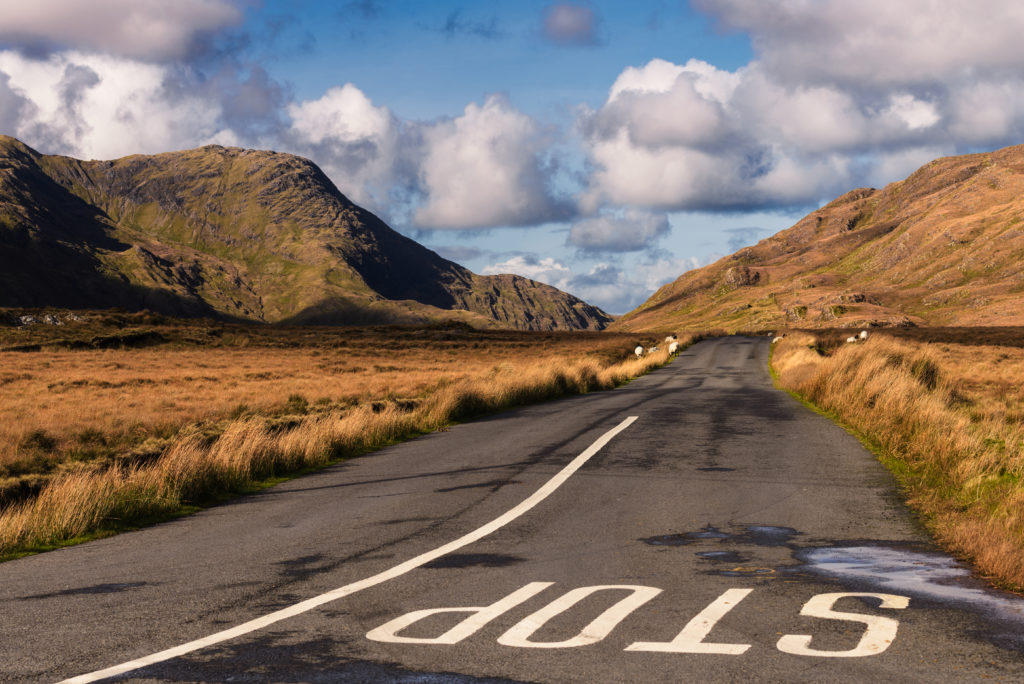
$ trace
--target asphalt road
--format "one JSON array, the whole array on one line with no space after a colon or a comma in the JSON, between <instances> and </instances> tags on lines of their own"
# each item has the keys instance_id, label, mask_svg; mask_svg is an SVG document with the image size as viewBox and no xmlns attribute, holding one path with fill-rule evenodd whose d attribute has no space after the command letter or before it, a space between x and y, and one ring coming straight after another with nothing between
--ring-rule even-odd
<instances>
[{"instance_id":1,"label":"asphalt road","mask_svg":"<svg viewBox=\"0 0 1024 684\"><path fill-rule=\"evenodd\" d=\"M987 589L929 543L897 500L890 476L854 438L772 387L767 371L768 339L724 338L696 344L669 365L618 389L513 411L389 448L185 519L112 538L0 565L0 680L52 681L95 672L204 639L114 677L115 681L208 682L462 682L1024 681L1024 600Z\"/></svg>"}]
</instances>

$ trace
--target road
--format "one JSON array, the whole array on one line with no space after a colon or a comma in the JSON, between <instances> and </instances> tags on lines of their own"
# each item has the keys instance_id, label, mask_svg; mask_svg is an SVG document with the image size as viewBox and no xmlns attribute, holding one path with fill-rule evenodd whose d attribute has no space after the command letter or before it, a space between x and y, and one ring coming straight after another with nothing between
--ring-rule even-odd
<instances>
[{"instance_id":1,"label":"road","mask_svg":"<svg viewBox=\"0 0 1024 684\"><path fill-rule=\"evenodd\" d=\"M11 681L107 680L178 682L639 682L1024 680L1024 600L987 588L931 545L897 499L892 478L852 436L772 387L767 371L768 339L732 337L705 341L686 350L673 363L619 389L527 407L435 433L167 524L0 565L0 679Z\"/></svg>"}]
</instances>

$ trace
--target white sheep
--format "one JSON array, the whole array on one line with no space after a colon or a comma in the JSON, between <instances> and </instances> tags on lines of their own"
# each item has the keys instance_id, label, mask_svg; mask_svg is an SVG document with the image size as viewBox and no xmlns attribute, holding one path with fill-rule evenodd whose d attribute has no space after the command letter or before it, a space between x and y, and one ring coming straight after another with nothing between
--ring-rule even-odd
<instances>
[{"instance_id":1,"label":"white sheep","mask_svg":"<svg viewBox=\"0 0 1024 684\"><path fill-rule=\"evenodd\" d=\"M846 339L846 343L854 343L858 342L859 337L855 336L851 336Z\"/></svg>"},{"instance_id":2,"label":"white sheep","mask_svg":"<svg viewBox=\"0 0 1024 684\"><path fill-rule=\"evenodd\" d=\"M860 340L865 340L868 338L869 334L867 330L861 330L858 336Z\"/></svg>"},{"instance_id":3,"label":"white sheep","mask_svg":"<svg viewBox=\"0 0 1024 684\"><path fill-rule=\"evenodd\" d=\"M674 341L669 344L668 350L670 354L674 354L678 352L679 346L678 342Z\"/></svg>"},{"instance_id":4,"label":"white sheep","mask_svg":"<svg viewBox=\"0 0 1024 684\"><path fill-rule=\"evenodd\" d=\"M638 346L634 349L634 353L638 358L643 356L644 352L644 348L642 346Z\"/></svg>"},{"instance_id":5,"label":"white sheep","mask_svg":"<svg viewBox=\"0 0 1024 684\"><path fill-rule=\"evenodd\" d=\"M670 344L677 341L675 340L677 339L675 335L670 335L665 338L664 342L667 344Z\"/></svg>"},{"instance_id":6,"label":"white sheep","mask_svg":"<svg viewBox=\"0 0 1024 684\"><path fill-rule=\"evenodd\" d=\"M659 351L659 347L655 346L653 346L649 350L648 349L649 353L653 353Z\"/></svg>"},{"instance_id":7,"label":"white sheep","mask_svg":"<svg viewBox=\"0 0 1024 684\"><path fill-rule=\"evenodd\" d=\"M771 344L775 344L782 340L784 338L781 336L777 336L772 339Z\"/></svg>"}]
</instances>

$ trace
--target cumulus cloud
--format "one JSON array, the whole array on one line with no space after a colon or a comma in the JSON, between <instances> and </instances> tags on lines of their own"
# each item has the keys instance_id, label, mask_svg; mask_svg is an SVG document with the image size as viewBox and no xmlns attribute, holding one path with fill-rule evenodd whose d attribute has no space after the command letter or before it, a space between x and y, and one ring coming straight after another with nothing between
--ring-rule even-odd
<instances>
[{"instance_id":1,"label":"cumulus cloud","mask_svg":"<svg viewBox=\"0 0 1024 684\"><path fill-rule=\"evenodd\" d=\"M492 95L481 105L469 104L461 116L422 126L424 157L420 166L420 179L425 201L414 214L414 223L421 228L448 229L530 225L569 217L569 209L554 197L550 189L553 170L544 160L551 141L548 134L535 120L512 107L504 96Z\"/></svg>"},{"instance_id":2,"label":"cumulus cloud","mask_svg":"<svg viewBox=\"0 0 1024 684\"><path fill-rule=\"evenodd\" d=\"M581 220L574 223L570 229L566 244L590 252L628 252L649 249L662 237L671 232L666 214L658 214L636 209L629 209L619 213L606 213L596 217Z\"/></svg>"},{"instance_id":3,"label":"cumulus cloud","mask_svg":"<svg viewBox=\"0 0 1024 684\"><path fill-rule=\"evenodd\" d=\"M0 17L0 43L35 55L68 49L102 53L145 60L181 59L190 56L209 35L242 22L242 13L235 3L224 0L105 0L34 0L30 2L7 3Z\"/></svg>"},{"instance_id":4,"label":"cumulus cloud","mask_svg":"<svg viewBox=\"0 0 1024 684\"><path fill-rule=\"evenodd\" d=\"M514 256L505 261L485 266L480 273L484 275L514 274L523 276L564 290L568 288L573 274L570 268L550 257L540 258L536 255L529 254Z\"/></svg>"},{"instance_id":5,"label":"cumulus cloud","mask_svg":"<svg viewBox=\"0 0 1024 684\"><path fill-rule=\"evenodd\" d=\"M586 301L614 314L620 314L633 310L649 298L659 287L678 278L683 272L701 266L700 261L694 258L681 259L665 254L642 260L626 266L609 263L597 263L585 272L574 276L567 281L567 289Z\"/></svg>"},{"instance_id":6,"label":"cumulus cloud","mask_svg":"<svg viewBox=\"0 0 1024 684\"><path fill-rule=\"evenodd\" d=\"M291 104L286 108L292 121L286 134L292 148L317 160L336 185L356 202L382 213L391 202L396 188L408 186L414 182L415 172L400 158L404 151L410 154L412 146L400 144L404 134L400 122L385 106L377 106L358 88L351 83L329 89L321 98Z\"/></svg>"},{"instance_id":7,"label":"cumulus cloud","mask_svg":"<svg viewBox=\"0 0 1024 684\"><path fill-rule=\"evenodd\" d=\"M543 28L544 36L552 42L561 45L594 45L597 41L598 18L591 6L569 3L556 3L548 6L544 9Z\"/></svg>"},{"instance_id":8,"label":"cumulus cloud","mask_svg":"<svg viewBox=\"0 0 1024 684\"><path fill-rule=\"evenodd\" d=\"M724 28L748 32L760 59L770 71L790 83L829 82L888 85L942 81L952 76L976 76L987 73L1015 72L1024 58L1024 6L1002 0L977 0L967 3L956 0L858 0L785 0L769 3L752 0L696 0L695 5L717 18Z\"/></svg>"},{"instance_id":9,"label":"cumulus cloud","mask_svg":"<svg viewBox=\"0 0 1024 684\"><path fill-rule=\"evenodd\" d=\"M742 68L727 71L695 59L679 65L660 59L624 69L612 84L605 103L596 110L582 109L579 129L592 170L578 201L582 212L595 213L603 207L627 205L662 210L735 210L812 205L858 185L891 182L933 153L961 153L1019 142L1024 133L1024 81L1018 69L1024 57L1024 7L988 0L978 3L931 0L845 2L841 0L786 0L768 4L754 0L697 0L696 6L716 18L723 28L749 33L757 57Z\"/></svg>"},{"instance_id":10,"label":"cumulus cloud","mask_svg":"<svg viewBox=\"0 0 1024 684\"><path fill-rule=\"evenodd\" d=\"M36 60L12 51L0 52L0 78L19 110L21 114L6 131L46 151L95 158L112 158L134 153L152 153L203 144L219 133L224 124L222 104L196 83L194 88L183 85L181 81L196 78L186 70L109 56L71 52L61 53L44 60Z\"/></svg>"},{"instance_id":11,"label":"cumulus cloud","mask_svg":"<svg viewBox=\"0 0 1024 684\"><path fill-rule=\"evenodd\" d=\"M625 313L639 306L659 287L677 278L682 272L702 265L696 258L679 259L667 253L651 255L628 265L606 262L600 262L592 265L583 272L577 273L570 267L551 257L542 258L535 254L516 255L504 261L486 266L480 273L487 274L512 273L543 282L573 294L613 314Z\"/></svg>"}]
</instances>

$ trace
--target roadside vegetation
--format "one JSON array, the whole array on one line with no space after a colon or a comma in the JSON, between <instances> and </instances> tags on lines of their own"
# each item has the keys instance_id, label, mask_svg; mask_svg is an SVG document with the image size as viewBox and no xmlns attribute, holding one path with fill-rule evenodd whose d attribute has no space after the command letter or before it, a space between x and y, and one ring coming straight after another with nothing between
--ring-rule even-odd
<instances>
[{"instance_id":1,"label":"roadside vegetation","mask_svg":"<svg viewBox=\"0 0 1024 684\"><path fill-rule=\"evenodd\" d=\"M273 328L157 320L129 315L98 323L95 317L58 325L0 326L0 560L170 518L290 476L491 412L566 395L612 388L669 360L665 350L638 359L631 353L635 344L649 345L656 337L601 333L532 333L474 329L457 324L424 327L330 328ZM680 336L681 347L697 338ZM121 347L105 341L121 336Z\"/></svg>"},{"instance_id":2,"label":"roadside vegetation","mask_svg":"<svg viewBox=\"0 0 1024 684\"><path fill-rule=\"evenodd\" d=\"M940 544L971 563L994 583L1016 590L1024 589L1024 345L1024 330L975 330L973 335L954 329L920 330L873 333L867 341L849 345L843 342L849 332L789 333L773 347L772 363L779 385L841 420L872 446L899 481L909 503Z\"/></svg>"}]
</instances>

